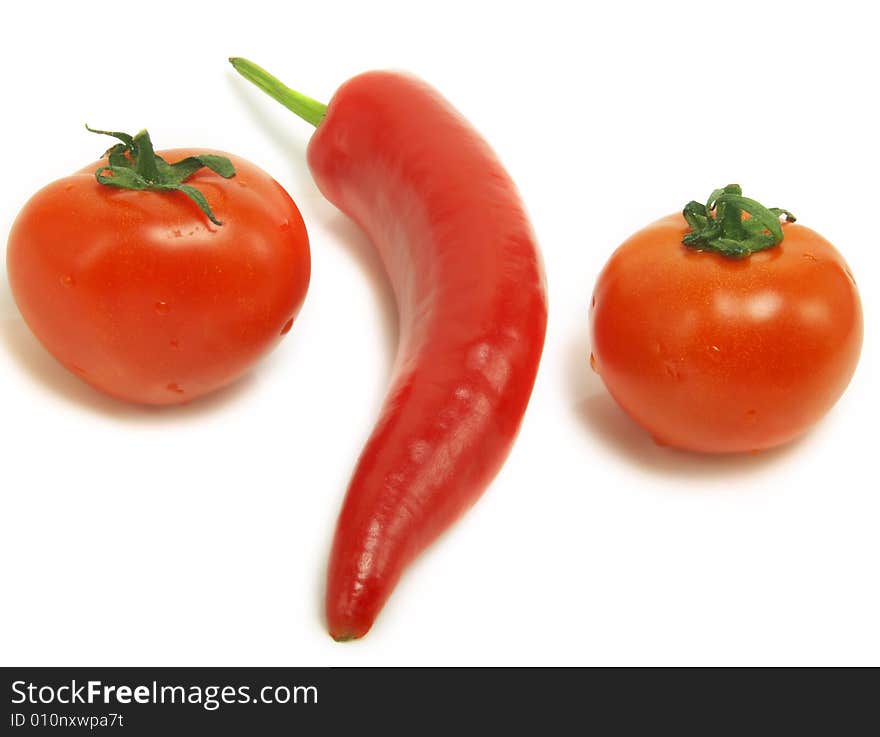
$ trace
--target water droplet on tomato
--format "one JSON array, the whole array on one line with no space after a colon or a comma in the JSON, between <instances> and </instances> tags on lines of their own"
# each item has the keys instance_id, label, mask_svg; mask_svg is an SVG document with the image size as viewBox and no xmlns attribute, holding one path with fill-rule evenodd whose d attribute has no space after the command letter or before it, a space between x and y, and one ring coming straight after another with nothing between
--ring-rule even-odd
<instances>
[{"instance_id":1,"label":"water droplet on tomato","mask_svg":"<svg viewBox=\"0 0 880 737\"><path fill-rule=\"evenodd\" d=\"M291 329L294 321L293 318L290 318L281 329L280 335L286 335Z\"/></svg>"},{"instance_id":2,"label":"water droplet on tomato","mask_svg":"<svg viewBox=\"0 0 880 737\"><path fill-rule=\"evenodd\" d=\"M810 252L803 252L803 257L807 259L812 261L816 261L817 260L815 256Z\"/></svg>"},{"instance_id":3,"label":"water droplet on tomato","mask_svg":"<svg viewBox=\"0 0 880 737\"><path fill-rule=\"evenodd\" d=\"M155 304L155 310L157 314L164 315L168 314L170 311L170 307L168 303L164 301L157 301Z\"/></svg>"},{"instance_id":4,"label":"water droplet on tomato","mask_svg":"<svg viewBox=\"0 0 880 737\"><path fill-rule=\"evenodd\" d=\"M598 373L597 364L597 362L594 354L591 351L590 358L590 365L591 369L595 372Z\"/></svg>"},{"instance_id":5,"label":"water droplet on tomato","mask_svg":"<svg viewBox=\"0 0 880 737\"><path fill-rule=\"evenodd\" d=\"M166 389L169 391L179 394L183 394L184 390L175 382L167 384Z\"/></svg>"},{"instance_id":6,"label":"water droplet on tomato","mask_svg":"<svg viewBox=\"0 0 880 737\"><path fill-rule=\"evenodd\" d=\"M279 226L281 231L290 229L290 222L289 220L286 220Z\"/></svg>"},{"instance_id":7,"label":"water droplet on tomato","mask_svg":"<svg viewBox=\"0 0 880 737\"><path fill-rule=\"evenodd\" d=\"M72 276L68 275L65 275L60 278L61 284L67 287L71 287L76 283Z\"/></svg>"}]
</instances>

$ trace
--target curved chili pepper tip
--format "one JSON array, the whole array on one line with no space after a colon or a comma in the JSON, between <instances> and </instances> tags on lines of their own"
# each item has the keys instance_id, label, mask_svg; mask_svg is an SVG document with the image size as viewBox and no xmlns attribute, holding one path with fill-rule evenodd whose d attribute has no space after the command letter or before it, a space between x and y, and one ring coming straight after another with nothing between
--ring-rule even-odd
<instances>
[{"instance_id":1,"label":"curved chili pepper tip","mask_svg":"<svg viewBox=\"0 0 880 737\"><path fill-rule=\"evenodd\" d=\"M358 639L364 635L355 635L348 632L343 632L345 633L335 634L331 633L331 637L337 642L346 642Z\"/></svg>"}]
</instances>

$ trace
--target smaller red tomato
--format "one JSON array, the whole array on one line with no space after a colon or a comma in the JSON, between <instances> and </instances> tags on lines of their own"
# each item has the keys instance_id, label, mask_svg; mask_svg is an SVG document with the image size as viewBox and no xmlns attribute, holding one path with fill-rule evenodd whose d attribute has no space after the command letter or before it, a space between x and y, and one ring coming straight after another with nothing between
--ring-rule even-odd
<instances>
[{"instance_id":1,"label":"smaller red tomato","mask_svg":"<svg viewBox=\"0 0 880 737\"><path fill-rule=\"evenodd\" d=\"M278 342L290 328L304 300L309 281L310 259L306 230L297 207L282 187L265 172L243 159L223 153L200 150L171 150L156 158L146 131L134 137L113 133L123 141L108 152L110 156L42 189L27 202L12 227L7 250L8 281L23 317L37 338L65 367L101 391L131 402L160 405L186 402L232 382Z\"/></svg>"},{"instance_id":2,"label":"smaller red tomato","mask_svg":"<svg viewBox=\"0 0 880 737\"><path fill-rule=\"evenodd\" d=\"M778 219L785 211L767 209L742 196L736 184L715 192L706 206L691 202L684 213L663 218L632 236L616 250L598 277L591 308L593 364L618 404L662 444L703 452L738 452L768 448L789 441L818 421L842 395L856 368L862 341L862 312L855 282L843 258L827 240L808 228Z\"/></svg>"}]
</instances>

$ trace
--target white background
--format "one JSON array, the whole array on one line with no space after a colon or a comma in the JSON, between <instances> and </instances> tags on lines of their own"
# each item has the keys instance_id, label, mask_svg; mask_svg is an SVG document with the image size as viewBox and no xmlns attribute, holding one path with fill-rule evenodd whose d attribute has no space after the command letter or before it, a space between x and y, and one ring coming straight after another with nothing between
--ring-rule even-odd
<instances>
[{"instance_id":1,"label":"white background","mask_svg":"<svg viewBox=\"0 0 880 737\"><path fill-rule=\"evenodd\" d=\"M133 132L147 125L159 147L200 146L230 150L264 167L286 187L302 209L312 242L313 278L306 304L291 334L247 378L212 398L170 412L136 408L104 397L61 369L25 330L4 280L0 284L0 662L5 665L689 664L880 664L880 502L876 480L878 265L877 20L869 3L665 2L572 3L175 3L153 1L142 5L16 3L3 5L0 33L3 91L0 232L7 233L19 208L36 189L94 160L107 143L83 131L82 124ZM439 88L491 141L522 190L543 248L550 284L550 320L543 364L519 440L502 473L470 514L412 567L365 641L337 645L325 633L322 613L324 564L347 479L383 397L396 341L394 303L372 247L351 223L318 195L304 161L310 128L233 74L226 56L246 55L308 94L327 101L341 81L371 67L413 71ZM732 180L769 205L787 206L844 252L860 285L867 328L860 366L847 393L823 423L802 440L775 452L732 458L697 457L657 447L617 409L588 368L587 307L594 280L608 255L629 233Z\"/></svg>"}]
</instances>

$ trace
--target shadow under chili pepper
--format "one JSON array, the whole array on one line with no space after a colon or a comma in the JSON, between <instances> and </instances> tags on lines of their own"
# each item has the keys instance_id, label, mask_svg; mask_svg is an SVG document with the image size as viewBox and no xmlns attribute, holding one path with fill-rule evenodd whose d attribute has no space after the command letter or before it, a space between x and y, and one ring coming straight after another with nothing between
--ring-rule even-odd
<instances>
[{"instance_id":1,"label":"shadow under chili pepper","mask_svg":"<svg viewBox=\"0 0 880 737\"><path fill-rule=\"evenodd\" d=\"M566 367L573 412L592 438L619 456L643 468L672 475L714 477L749 474L776 463L796 451L803 438L773 449L752 453L710 455L690 452L659 445L634 421L620 408L605 388L600 377L590 367L590 348L589 331L585 328L572 342Z\"/></svg>"},{"instance_id":2,"label":"shadow under chili pepper","mask_svg":"<svg viewBox=\"0 0 880 737\"><path fill-rule=\"evenodd\" d=\"M219 410L248 390L255 380L253 370L229 386L185 404L162 407L131 404L105 395L68 371L43 347L20 318L7 318L0 320L0 341L8 352L35 382L81 407L104 416L122 420L140 422L165 422L199 415Z\"/></svg>"}]
</instances>

